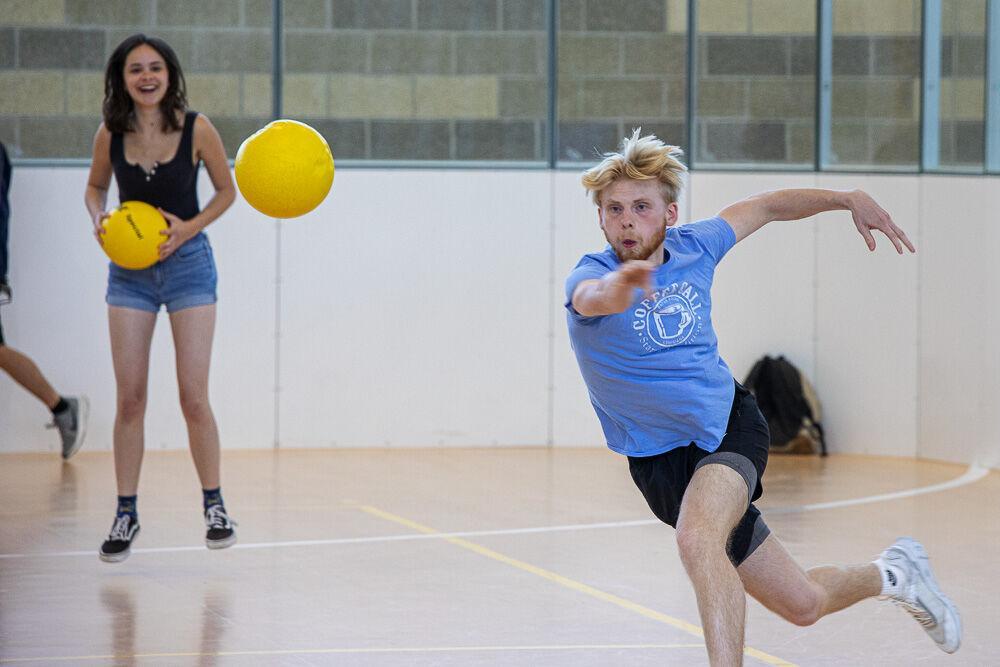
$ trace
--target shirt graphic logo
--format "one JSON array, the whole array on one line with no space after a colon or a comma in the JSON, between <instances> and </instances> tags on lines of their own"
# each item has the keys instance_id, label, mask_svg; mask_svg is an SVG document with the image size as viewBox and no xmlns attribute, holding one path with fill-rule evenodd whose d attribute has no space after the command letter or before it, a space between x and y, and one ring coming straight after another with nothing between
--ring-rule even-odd
<instances>
[{"instance_id":1,"label":"shirt graphic logo","mask_svg":"<svg viewBox=\"0 0 1000 667\"><path fill-rule=\"evenodd\" d=\"M698 312L702 307L700 296L693 286L686 282L675 283L654 292L637 306L633 312L633 328L639 336L644 349L649 352L659 348L669 348L685 343L702 328L702 318Z\"/></svg>"}]
</instances>

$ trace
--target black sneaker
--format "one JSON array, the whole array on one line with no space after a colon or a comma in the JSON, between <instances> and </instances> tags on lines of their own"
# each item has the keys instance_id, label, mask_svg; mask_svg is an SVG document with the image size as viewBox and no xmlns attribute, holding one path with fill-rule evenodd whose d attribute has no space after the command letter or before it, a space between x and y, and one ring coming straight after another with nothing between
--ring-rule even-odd
<instances>
[{"instance_id":1,"label":"black sneaker","mask_svg":"<svg viewBox=\"0 0 1000 667\"><path fill-rule=\"evenodd\" d=\"M237 524L228 515L223 505L216 504L209 507L205 510L205 520L207 528L206 537L206 544L209 549L222 549L233 545L237 540L234 528Z\"/></svg>"},{"instance_id":2,"label":"black sneaker","mask_svg":"<svg viewBox=\"0 0 1000 667\"><path fill-rule=\"evenodd\" d=\"M140 528L137 518L130 514L118 514L107 539L102 545L99 554L100 559L105 562L120 562L129 557L131 545L139 532Z\"/></svg>"}]
</instances>

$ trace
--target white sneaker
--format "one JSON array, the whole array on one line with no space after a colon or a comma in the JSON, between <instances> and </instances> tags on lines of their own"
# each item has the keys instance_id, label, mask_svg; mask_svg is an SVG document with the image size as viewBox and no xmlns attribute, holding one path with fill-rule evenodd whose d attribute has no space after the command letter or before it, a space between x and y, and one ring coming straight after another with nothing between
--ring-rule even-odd
<instances>
[{"instance_id":1,"label":"white sneaker","mask_svg":"<svg viewBox=\"0 0 1000 667\"><path fill-rule=\"evenodd\" d=\"M958 650L961 642L962 631L961 620L956 606L941 592L929 565L929 560L923 546L914 539L905 537L899 539L880 555L883 562L899 569L903 576L901 592L887 597L914 617L943 651L950 654Z\"/></svg>"}]
</instances>

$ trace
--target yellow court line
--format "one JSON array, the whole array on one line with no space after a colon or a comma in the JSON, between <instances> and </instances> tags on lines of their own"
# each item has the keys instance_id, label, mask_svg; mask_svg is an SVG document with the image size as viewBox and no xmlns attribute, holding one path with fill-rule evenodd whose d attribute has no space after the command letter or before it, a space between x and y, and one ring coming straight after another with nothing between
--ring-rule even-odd
<instances>
[{"instance_id":1,"label":"yellow court line","mask_svg":"<svg viewBox=\"0 0 1000 667\"><path fill-rule=\"evenodd\" d=\"M571 645L471 646L433 647L366 647L319 649L291 649L203 652L176 652L43 657L21 658L0 658L0 664L40 662L58 662L92 660L107 660L194 657L227 657L336 654L429 653L442 652L446 653L488 651L495 652L514 651L607 650L638 649L658 649L703 648L703 643L678 643L674 644L595 644Z\"/></svg>"},{"instance_id":2,"label":"yellow court line","mask_svg":"<svg viewBox=\"0 0 1000 667\"><path fill-rule=\"evenodd\" d=\"M483 546L459 537L442 537L443 540L497 561L536 575L565 587L615 605L659 622L682 630L700 638L704 637L703 630L698 626L662 613L626 599L603 591L545 569L505 555ZM358 508L382 519L408 527L416 531L427 534L441 534L437 530L405 518L368 505L363 505ZM744 654L768 664L783 667L796 667L793 663L750 647L745 647Z\"/></svg>"}]
</instances>

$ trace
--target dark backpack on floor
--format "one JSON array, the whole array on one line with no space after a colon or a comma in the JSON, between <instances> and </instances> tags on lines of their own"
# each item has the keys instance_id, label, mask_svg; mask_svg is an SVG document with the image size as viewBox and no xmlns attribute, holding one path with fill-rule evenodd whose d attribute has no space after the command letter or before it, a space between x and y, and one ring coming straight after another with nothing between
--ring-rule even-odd
<instances>
[{"instance_id":1,"label":"dark backpack on floor","mask_svg":"<svg viewBox=\"0 0 1000 667\"><path fill-rule=\"evenodd\" d=\"M821 420L821 408L814 390L803 374L782 356L775 358L765 356L754 364L743 383L754 395L760 408L768 423L770 434L770 452L783 453L827 455Z\"/></svg>"}]
</instances>

